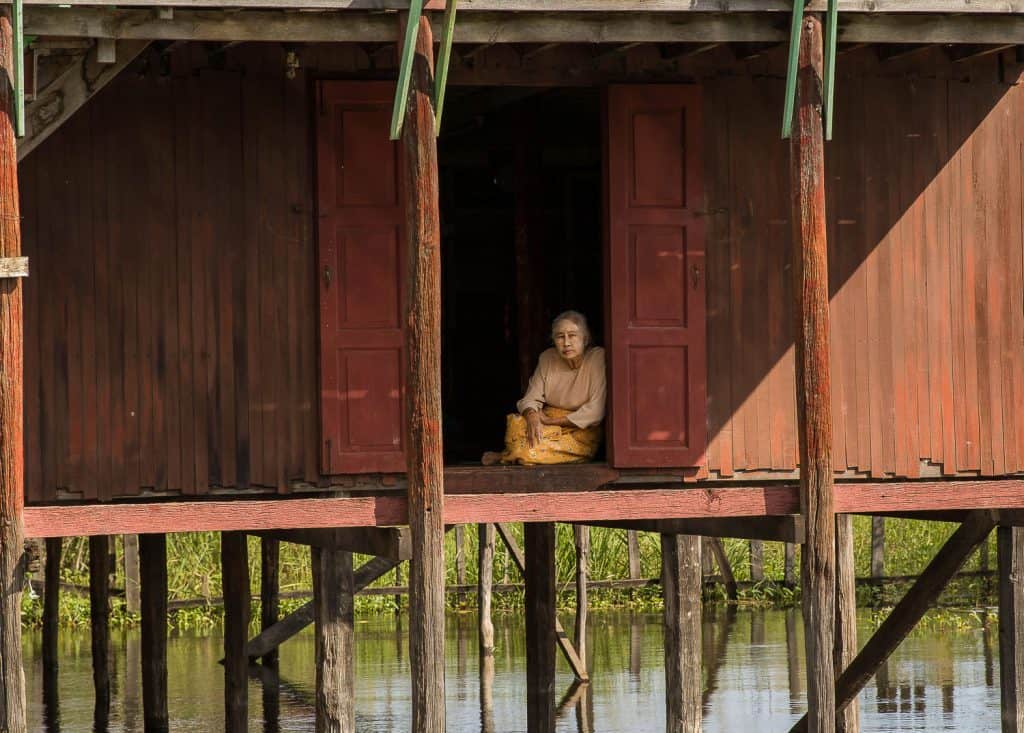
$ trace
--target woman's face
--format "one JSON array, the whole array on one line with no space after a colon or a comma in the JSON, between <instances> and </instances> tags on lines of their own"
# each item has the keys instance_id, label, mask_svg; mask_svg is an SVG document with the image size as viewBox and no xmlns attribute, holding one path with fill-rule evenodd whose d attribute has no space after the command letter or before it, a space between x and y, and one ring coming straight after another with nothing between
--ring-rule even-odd
<instances>
[{"instance_id":1,"label":"woman's face","mask_svg":"<svg viewBox=\"0 0 1024 733\"><path fill-rule=\"evenodd\" d=\"M556 323L553 332L553 340L556 348L563 359L569 360L582 356L585 346L583 333L577 324L569 320L561 320Z\"/></svg>"}]
</instances>

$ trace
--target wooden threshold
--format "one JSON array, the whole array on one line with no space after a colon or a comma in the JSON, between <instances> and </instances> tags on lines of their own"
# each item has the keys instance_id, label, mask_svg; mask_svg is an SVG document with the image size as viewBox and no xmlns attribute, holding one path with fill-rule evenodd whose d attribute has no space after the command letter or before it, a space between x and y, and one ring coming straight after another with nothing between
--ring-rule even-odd
<instances>
[{"instance_id":1,"label":"wooden threshold","mask_svg":"<svg viewBox=\"0 0 1024 733\"><path fill-rule=\"evenodd\" d=\"M374 526L401 526L408 522L405 496L391 494L383 496L186 501L30 506L24 510L25 534L30 537L88 536L92 535L166 533L198 531L247 531ZM585 522L790 515L799 513L799 493L796 484L778 484L759 486L692 486L679 483L584 491L460 494L445 496L444 523L449 524L513 522ZM835 486L835 509L842 513L942 512L976 509L1024 510L1024 479L848 483Z\"/></svg>"}]
</instances>

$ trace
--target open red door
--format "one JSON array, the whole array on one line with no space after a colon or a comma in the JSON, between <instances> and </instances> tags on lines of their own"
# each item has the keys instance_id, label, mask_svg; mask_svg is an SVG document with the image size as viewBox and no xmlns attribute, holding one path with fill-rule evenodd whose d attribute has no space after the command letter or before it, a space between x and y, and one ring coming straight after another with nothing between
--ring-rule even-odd
<instances>
[{"instance_id":1,"label":"open red door","mask_svg":"<svg viewBox=\"0 0 1024 733\"><path fill-rule=\"evenodd\" d=\"M705 281L703 228L697 210L703 201L700 148L701 120L699 89L693 85L610 86L607 97L606 122L608 325L610 372L609 461L616 467L689 467L703 465L706 442Z\"/></svg>"},{"instance_id":2,"label":"open red door","mask_svg":"<svg viewBox=\"0 0 1024 733\"><path fill-rule=\"evenodd\" d=\"M321 411L322 429L322 470L328 474L404 471L403 418L404 343L402 323L404 279L404 216L398 144L388 140L394 83L321 81L317 119L318 175Z\"/></svg>"}]
</instances>

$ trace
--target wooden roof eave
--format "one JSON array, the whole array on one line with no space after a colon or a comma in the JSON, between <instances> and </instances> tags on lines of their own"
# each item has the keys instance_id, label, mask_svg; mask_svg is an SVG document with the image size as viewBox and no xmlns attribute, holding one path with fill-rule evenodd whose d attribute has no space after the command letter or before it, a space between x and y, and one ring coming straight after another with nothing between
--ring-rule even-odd
<instances>
[{"instance_id":1,"label":"wooden roof eave","mask_svg":"<svg viewBox=\"0 0 1024 733\"><path fill-rule=\"evenodd\" d=\"M175 10L171 17L156 10L80 6L66 8L29 4L25 9L25 32L30 35L147 40L308 42L395 42L398 28L393 13L356 11L292 12L281 10ZM787 40L787 18L779 13L632 13L598 14L585 12L507 13L477 11L461 14L454 41L458 43L744 43L783 42ZM981 13L959 15L850 13L842 15L838 36L839 43L1024 44L1024 15ZM443 16L438 12L431 17L440 35Z\"/></svg>"}]
</instances>

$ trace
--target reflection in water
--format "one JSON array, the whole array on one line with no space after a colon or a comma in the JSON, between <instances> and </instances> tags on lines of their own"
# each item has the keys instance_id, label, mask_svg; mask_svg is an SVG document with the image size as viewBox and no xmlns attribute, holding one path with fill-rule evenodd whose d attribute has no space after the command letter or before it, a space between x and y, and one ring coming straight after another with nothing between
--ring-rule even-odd
<instances>
[{"instance_id":1,"label":"reflection in water","mask_svg":"<svg viewBox=\"0 0 1024 733\"><path fill-rule=\"evenodd\" d=\"M711 607L706 612L703 625L706 731L785 730L804 712L805 696L802 623L799 611L751 611ZM913 635L881 669L862 696L862 731L955 729L966 732L996 730L999 726L999 696L992 630L951 634L923 632ZM579 686L559 657L556 688L567 691L559 707L555 729L559 733L662 731L666 725L661 615L593 613L588 641L592 681ZM61 635L57 678L43 667L38 635L25 635L30 730L71 733L90 730L132 733L142 730L139 645L137 633L113 635L111 653L112 696L109 723L94 720L91 666L88 635L70 631ZM496 656L481 661L477 655L475 614L451 616L447 627L448 729L459 733L521 731L526 727L525 633L520 617L499 615L495 618ZM410 700L406 628L390 612L359 620L356 630L357 730L374 733L410 728ZM281 647L279 674L254 664L250 688L251 732L312 731L314 722L313 636L308 631ZM222 729L223 668L217 664L223 646L220 637L174 636L168 641L171 729L211 733ZM859 629L863 639L870 631L866 614Z\"/></svg>"}]
</instances>

